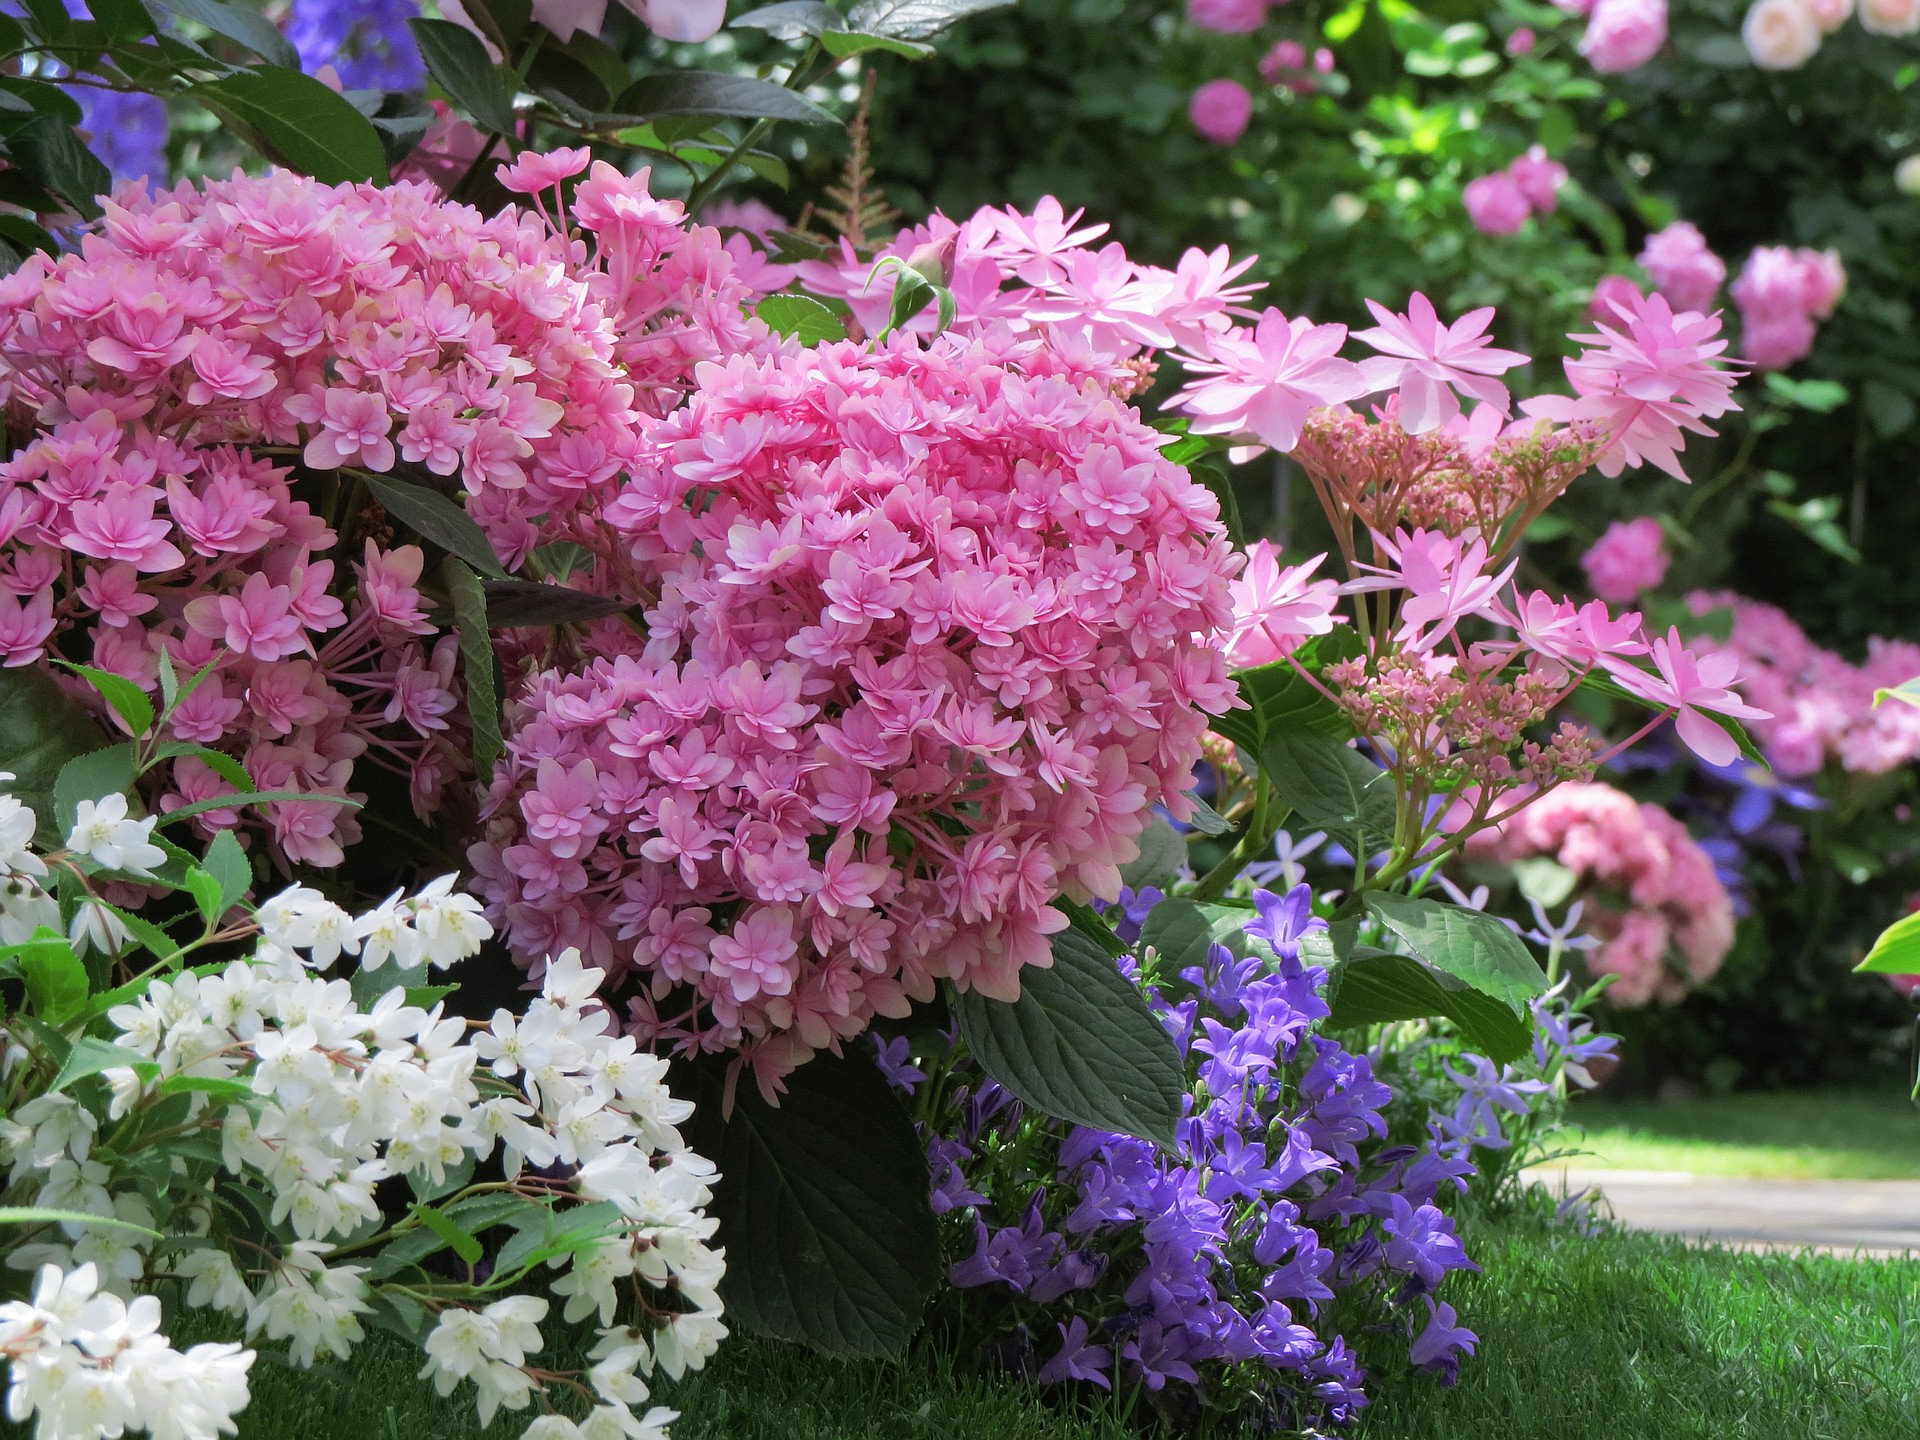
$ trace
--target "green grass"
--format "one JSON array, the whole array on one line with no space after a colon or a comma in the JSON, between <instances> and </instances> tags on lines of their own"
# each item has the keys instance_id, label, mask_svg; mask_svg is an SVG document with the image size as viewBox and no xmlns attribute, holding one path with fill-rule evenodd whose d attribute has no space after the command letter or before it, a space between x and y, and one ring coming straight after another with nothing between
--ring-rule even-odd
<instances>
[{"instance_id":1,"label":"green grass","mask_svg":"<svg viewBox=\"0 0 1920 1440\"><path fill-rule=\"evenodd\" d=\"M1920 1112L1899 1092L1813 1091L1774 1093L1741 1093L1674 1104L1583 1101L1574 1108L1574 1118L1586 1127L1583 1153L1564 1162L1578 1167L1682 1171L1705 1175L1869 1179L1920 1178Z\"/></svg>"}]
</instances>

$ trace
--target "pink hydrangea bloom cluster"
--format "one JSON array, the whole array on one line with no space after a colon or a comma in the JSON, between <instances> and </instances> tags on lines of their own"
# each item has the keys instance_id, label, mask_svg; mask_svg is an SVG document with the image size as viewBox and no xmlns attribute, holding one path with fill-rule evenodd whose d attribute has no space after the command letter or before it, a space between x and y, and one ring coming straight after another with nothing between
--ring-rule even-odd
<instances>
[{"instance_id":1,"label":"pink hydrangea bloom cluster","mask_svg":"<svg viewBox=\"0 0 1920 1440\"><path fill-rule=\"evenodd\" d=\"M847 343L702 366L692 400L650 435L648 454L605 513L637 572L650 577L641 628L605 621L577 665L536 674L511 709L510 755L487 802L488 838L472 854L494 917L529 959L570 944L638 984L629 1013L637 1035L683 1048L744 1049L763 1084L949 981L1006 999L1018 993L1021 966L1050 964L1049 934L1065 925L1055 895L1113 897L1153 804L1181 813L1207 717L1234 702L1219 641L1230 620L1231 554L1212 494L1159 455L1163 440L1105 386L1081 379L1042 336L995 325L922 343L902 334L871 350Z\"/></svg>"},{"instance_id":2,"label":"pink hydrangea bloom cluster","mask_svg":"<svg viewBox=\"0 0 1920 1440\"><path fill-rule=\"evenodd\" d=\"M76 254L32 259L0 283L0 392L13 428L33 437L0 468L0 651L16 666L58 651L155 688L162 652L181 676L214 668L172 718L173 738L237 756L258 788L348 798L361 756L407 776L417 810L430 812L466 750L453 647L426 618L420 548L395 543L378 509L356 511L357 474L395 474L469 493L468 507L510 566L551 540L571 540L611 554L593 514L638 452L644 427L679 400L694 363L767 336L741 309L751 293L732 280L718 232L688 228L678 207L602 164L578 189L574 219L594 248L518 208L489 219L417 185L329 187L283 173L118 196ZM276 802L267 811L275 844L288 859L332 866L357 834L350 807L318 800ZM209 798L233 789L200 758L175 759L162 807ZM539 161L539 184L586 167L582 150ZM202 825L233 825L234 812L213 811Z\"/></svg>"},{"instance_id":3,"label":"pink hydrangea bloom cluster","mask_svg":"<svg viewBox=\"0 0 1920 1440\"><path fill-rule=\"evenodd\" d=\"M1641 803L1605 784L1567 784L1547 793L1496 829L1480 833L1467 843L1472 857L1509 863L1538 856L1550 857L1577 875L1589 899L1585 913L1603 944L1584 955L1593 973L1618 976L1607 992L1616 1003L1632 1006L1657 1001L1673 1003L1717 972L1732 944L1735 924L1731 899L1708 856L1677 819L1656 805Z\"/></svg>"},{"instance_id":4,"label":"pink hydrangea bloom cluster","mask_svg":"<svg viewBox=\"0 0 1920 1440\"><path fill-rule=\"evenodd\" d=\"M1592 547L1582 556L1581 563L1593 592L1602 599L1616 605L1631 604L1647 591L1657 588L1665 577L1671 558L1666 548L1666 535L1658 520L1647 516L1612 523Z\"/></svg>"},{"instance_id":5,"label":"pink hydrangea bloom cluster","mask_svg":"<svg viewBox=\"0 0 1920 1440\"><path fill-rule=\"evenodd\" d=\"M1816 322L1830 317L1846 289L1846 272L1837 252L1775 246L1755 248L1730 290L1742 316L1742 346L1745 358L1760 370L1781 370L1810 354L1817 332Z\"/></svg>"},{"instance_id":6,"label":"pink hydrangea bloom cluster","mask_svg":"<svg viewBox=\"0 0 1920 1440\"><path fill-rule=\"evenodd\" d=\"M1777 607L1727 592L1700 591L1686 597L1695 615L1730 610L1734 621L1725 649L1740 659L1743 692L1772 715L1752 722L1756 737L1775 770L1786 777L1810 776L1830 761L1852 773L1883 774L1920 759L1920 709L1901 703L1874 704L1876 692L1920 677L1920 646L1905 640L1872 638L1864 662L1856 665L1814 643L1797 623Z\"/></svg>"},{"instance_id":7,"label":"pink hydrangea bloom cluster","mask_svg":"<svg viewBox=\"0 0 1920 1440\"><path fill-rule=\"evenodd\" d=\"M1536 144L1510 163L1506 169L1477 177L1464 187L1462 198L1472 223L1486 235L1507 235L1518 231L1532 214L1551 214L1557 209L1559 192L1569 179L1566 167L1550 158L1543 146Z\"/></svg>"}]
</instances>

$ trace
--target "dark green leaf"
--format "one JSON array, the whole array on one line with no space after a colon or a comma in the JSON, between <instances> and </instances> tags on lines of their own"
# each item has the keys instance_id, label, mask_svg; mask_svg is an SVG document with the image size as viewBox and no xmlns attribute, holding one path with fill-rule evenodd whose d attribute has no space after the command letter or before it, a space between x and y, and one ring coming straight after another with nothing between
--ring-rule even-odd
<instances>
[{"instance_id":1,"label":"dark green leaf","mask_svg":"<svg viewBox=\"0 0 1920 1440\"><path fill-rule=\"evenodd\" d=\"M1427 966L1411 956L1380 952L1358 954L1339 969L1328 1028L1343 1029L1402 1020L1445 1017L1456 1022L1468 1042L1497 1063L1506 1063L1524 1053L1531 1042L1531 1028L1523 1012Z\"/></svg>"},{"instance_id":2,"label":"dark green leaf","mask_svg":"<svg viewBox=\"0 0 1920 1440\"><path fill-rule=\"evenodd\" d=\"M1111 958L1117 959L1130 953L1128 946L1118 938L1113 929L1101 916L1087 905L1060 895L1053 902L1053 907L1066 914L1072 927L1096 945Z\"/></svg>"},{"instance_id":3,"label":"dark green leaf","mask_svg":"<svg viewBox=\"0 0 1920 1440\"><path fill-rule=\"evenodd\" d=\"M826 305L808 296L793 294L775 294L761 301L755 312L774 330L785 336L798 338L802 344L810 347L821 343L848 339L846 329L839 319Z\"/></svg>"},{"instance_id":4,"label":"dark green leaf","mask_svg":"<svg viewBox=\"0 0 1920 1440\"><path fill-rule=\"evenodd\" d=\"M431 77L484 129L503 136L516 133L513 98L480 37L466 27L447 20L413 17L408 21Z\"/></svg>"},{"instance_id":5,"label":"dark green leaf","mask_svg":"<svg viewBox=\"0 0 1920 1440\"><path fill-rule=\"evenodd\" d=\"M920 42L889 36L839 30L825 32L819 36L821 45L836 58L844 59L875 50L897 54L912 59L920 59L932 53L932 47Z\"/></svg>"},{"instance_id":6,"label":"dark green leaf","mask_svg":"<svg viewBox=\"0 0 1920 1440\"><path fill-rule=\"evenodd\" d=\"M84 1009L90 991L85 968L65 938L45 929L29 940L0 947L0 958L16 965L27 987L29 1002L37 1018L54 1027L62 1026Z\"/></svg>"},{"instance_id":7,"label":"dark green leaf","mask_svg":"<svg viewBox=\"0 0 1920 1440\"><path fill-rule=\"evenodd\" d=\"M530 68L526 84L528 89L558 103L563 98L566 103L561 109L571 108L582 115L593 116L619 107L612 106L613 91L593 67L554 48L543 48ZM627 83L624 69L618 83Z\"/></svg>"},{"instance_id":8,"label":"dark green leaf","mask_svg":"<svg viewBox=\"0 0 1920 1440\"><path fill-rule=\"evenodd\" d=\"M1232 480L1226 471L1212 464L1195 463L1189 466L1189 475L1214 495L1219 505L1221 518L1227 529L1229 539L1237 547L1245 547L1246 534Z\"/></svg>"},{"instance_id":9,"label":"dark green leaf","mask_svg":"<svg viewBox=\"0 0 1920 1440\"><path fill-rule=\"evenodd\" d=\"M678 115L721 115L837 125L834 115L786 87L752 77L700 71L666 71L645 76L634 82L613 102L615 112L647 119Z\"/></svg>"},{"instance_id":10,"label":"dark green leaf","mask_svg":"<svg viewBox=\"0 0 1920 1440\"><path fill-rule=\"evenodd\" d=\"M1179 876L1187 861L1188 855L1186 840L1164 819L1156 815L1150 821L1139 837L1140 852L1137 858L1120 867L1123 884L1137 891L1147 886L1171 884Z\"/></svg>"},{"instance_id":11,"label":"dark green leaf","mask_svg":"<svg viewBox=\"0 0 1920 1440\"><path fill-rule=\"evenodd\" d=\"M63 840L74 828L78 805L83 801L98 801L109 795L125 793L132 786L135 776L135 759L133 745L127 743L96 750L67 762L61 769L53 787L54 816Z\"/></svg>"},{"instance_id":12,"label":"dark green leaf","mask_svg":"<svg viewBox=\"0 0 1920 1440\"><path fill-rule=\"evenodd\" d=\"M777 39L792 41L821 35L827 31L838 29L842 23L839 13L820 0L783 0L778 3L756 9L735 18L730 23L731 28L753 28L762 30Z\"/></svg>"},{"instance_id":13,"label":"dark green leaf","mask_svg":"<svg viewBox=\"0 0 1920 1440\"><path fill-rule=\"evenodd\" d=\"M284 790L251 791L222 795L180 806L158 817L158 825L165 826L211 811L297 801L341 805L355 809L360 808L361 802L345 797L325 793Z\"/></svg>"},{"instance_id":14,"label":"dark green leaf","mask_svg":"<svg viewBox=\"0 0 1920 1440\"><path fill-rule=\"evenodd\" d=\"M159 7L174 14L197 22L209 30L245 47L269 63L291 69L299 69L300 62L297 52L276 26L257 11L212 0L153 0Z\"/></svg>"},{"instance_id":15,"label":"dark green leaf","mask_svg":"<svg viewBox=\"0 0 1920 1440\"><path fill-rule=\"evenodd\" d=\"M186 91L268 159L330 185L385 180L388 167L380 137L368 120L352 104L318 80L286 66L260 66L197 83Z\"/></svg>"},{"instance_id":16,"label":"dark green leaf","mask_svg":"<svg viewBox=\"0 0 1920 1440\"><path fill-rule=\"evenodd\" d=\"M497 579L509 578L484 532L459 504L438 491L390 476L369 474L364 477L370 490L388 514L420 536L461 559L478 574Z\"/></svg>"},{"instance_id":17,"label":"dark green leaf","mask_svg":"<svg viewBox=\"0 0 1920 1440\"><path fill-rule=\"evenodd\" d=\"M452 601L465 682L475 765L483 786L488 783L505 746L501 730L495 661L489 629L488 600L474 571L456 557L446 557L441 572Z\"/></svg>"},{"instance_id":18,"label":"dark green leaf","mask_svg":"<svg viewBox=\"0 0 1920 1440\"><path fill-rule=\"evenodd\" d=\"M820 1054L791 1073L778 1109L769 1106L748 1078L742 1082L731 1117L723 1118L725 1085L720 1066L688 1066L678 1071L700 1090L689 1141L721 1171L710 1213L718 1217L728 1262L723 1292L729 1319L745 1329L847 1357L897 1354L920 1326L923 1308L941 1279L940 1241L930 1206L925 1153L908 1115L875 1066L863 1056Z\"/></svg>"},{"instance_id":19,"label":"dark green leaf","mask_svg":"<svg viewBox=\"0 0 1920 1440\"><path fill-rule=\"evenodd\" d=\"M68 832L58 827L52 790L63 767L75 758L96 750L107 739L83 705L60 686L50 673L37 665L0 669L0 769L15 777L3 787L36 812L43 844L60 845Z\"/></svg>"},{"instance_id":20,"label":"dark green leaf","mask_svg":"<svg viewBox=\"0 0 1920 1440\"><path fill-rule=\"evenodd\" d=\"M961 19L975 14L1012 5L1013 0L862 0L847 13L846 28L850 30L912 40L929 40Z\"/></svg>"},{"instance_id":21,"label":"dark green leaf","mask_svg":"<svg viewBox=\"0 0 1920 1440\"><path fill-rule=\"evenodd\" d=\"M92 1037L83 1037L75 1042L49 1089L53 1093L61 1092L78 1081L110 1068L129 1067L150 1080L159 1074L159 1067L149 1058L125 1047Z\"/></svg>"},{"instance_id":22,"label":"dark green leaf","mask_svg":"<svg viewBox=\"0 0 1920 1440\"><path fill-rule=\"evenodd\" d=\"M37 250L50 255L58 255L59 246L49 232L24 216L12 214L0 214L0 236L25 256Z\"/></svg>"},{"instance_id":23,"label":"dark green leaf","mask_svg":"<svg viewBox=\"0 0 1920 1440\"><path fill-rule=\"evenodd\" d=\"M1021 996L1013 1002L996 1001L973 991L954 996L953 1006L968 1048L991 1075L1022 1100L1049 1115L1089 1127L1135 1135L1171 1149L1186 1086L1177 1050L1137 989L1098 946L1073 928L1054 935L1052 967L1020 971Z\"/></svg>"},{"instance_id":24,"label":"dark green leaf","mask_svg":"<svg viewBox=\"0 0 1920 1440\"><path fill-rule=\"evenodd\" d=\"M485 598L487 624L493 629L556 625L594 620L632 608L632 602L552 584L516 579L486 579L479 582Z\"/></svg>"},{"instance_id":25,"label":"dark green leaf","mask_svg":"<svg viewBox=\"0 0 1920 1440\"><path fill-rule=\"evenodd\" d=\"M125 724L130 734L136 737L144 736L154 723L154 708L148 696L134 681L115 673L82 665L70 665L71 669L89 682Z\"/></svg>"},{"instance_id":26,"label":"dark green leaf","mask_svg":"<svg viewBox=\"0 0 1920 1440\"><path fill-rule=\"evenodd\" d=\"M256 1093L249 1082L230 1078L187 1075L174 1075L160 1082L157 1089L162 1096L199 1093L227 1103L249 1101L256 1098Z\"/></svg>"},{"instance_id":27,"label":"dark green leaf","mask_svg":"<svg viewBox=\"0 0 1920 1440\"><path fill-rule=\"evenodd\" d=\"M1434 968L1508 1004L1519 1007L1548 986L1545 974L1522 940L1500 920L1485 913L1427 899L1385 894L1368 894L1368 909L1403 941L1412 952Z\"/></svg>"},{"instance_id":28,"label":"dark green leaf","mask_svg":"<svg viewBox=\"0 0 1920 1440\"><path fill-rule=\"evenodd\" d=\"M1301 827L1329 831L1357 855L1391 838L1395 827L1396 799L1392 778L1337 737L1290 724L1269 729L1259 753L1262 767L1280 800L1297 813Z\"/></svg>"},{"instance_id":29,"label":"dark green leaf","mask_svg":"<svg viewBox=\"0 0 1920 1440\"><path fill-rule=\"evenodd\" d=\"M111 189L112 174L84 143L72 126L55 114L39 114L7 137L7 147L16 166L33 182L59 196L85 220L94 220L103 213L96 198Z\"/></svg>"},{"instance_id":30,"label":"dark green leaf","mask_svg":"<svg viewBox=\"0 0 1920 1440\"><path fill-rule=\"evenodd\" d=\"M478 1235L495 1226L512 1222L544 1207L517 1193L492 1192L469 1197L447 1208L446 1215L469 1232Z\"/></svg>"},{"instance_id":31,"label":"dark green leaf","mask_svg":"<svg viewBox=\"0 0 1920 1440\"><path fill-rule=\"evenodd\" d=\"M463 6L465 12L510 60L517 57L519 44L532 18L531 0L477 0L471 4Z\"/></svg>"},{"instance_id":32,"label":"dark green leaf","mask_svg":"<svg viewBox=\"0 0 1920 1440\"><path fill-rule=\"evenodd\" d=\"M101 26L105 36L114 43L136 43L152 37L156 29L153 17L141 0L87 0L88 11Z\"/></svg>"},{"instance_id":33,"label":"dark green leaf","mask_svg":"<svg viewBox=\"0 0 1920 1440\"><path fill-rule=\"evenodd\" d=\"M74 29L74 20L62 0L22 0L22 7L33 20L35 31L39 38L57 43L64 43Z\"/></svg>"},{"instance_id":34,"label":"dark green leaf","mask_svg":"<svg viewBox=\"0 0 1920 1440\"><path fill-rule=\"evenodd\" d=\"M231 832L224 830L215 835L202 862L206 870L219 884L219 903L218 916L223 916L244 897L252 881L252 869L245 852Z\"/></svg>"},{"instance_id":35,"label":"dark green leaf","mask_svg":"<svg viewBox=\"0 0 1920 1440\"><path fill-rule=\"evenodd\" d=\"M241 791L253 791L254 782L241 763L232 756L208 747L187 742L166 742L156 748L154 758L162 760L186 757L197 758Z\"/></svg>"},{"instance_id":36,"label":"dark green leaf","mask_svg":"<svg viewBox=\"0 0 1920 1440\"><path fill-rule=\"evenodd\" d=\"M1154 950L1160 958L1159 974L1176 975L1183 969L1204 964L1210 946L1214 943L1217 915L1197 902L1181 897L1171 897L1158 903L1149 914L1143 927L1139 942L1142 947Z\"/></svg>"},{"instance_id":37,"label":"dark green leaf","mask_svg":"<svg viewBox=\"0 0 1920 1440\"><path fill-rule=\"evenodd\" d=\"M181 947L164 929L132 912L116 906L108 905L107 909L125 926L134 941L160 959L167 959L176 955Z\"/></svg>"}]
</instances>

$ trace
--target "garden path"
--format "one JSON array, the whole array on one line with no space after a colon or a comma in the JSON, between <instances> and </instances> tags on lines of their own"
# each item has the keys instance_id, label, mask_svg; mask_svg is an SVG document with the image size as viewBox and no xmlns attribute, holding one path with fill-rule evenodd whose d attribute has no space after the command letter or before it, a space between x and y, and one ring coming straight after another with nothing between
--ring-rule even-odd
<instances>
[{"instance_id":1,"label":"garden path","mask_svg":"<svg viewBox=\"0 0 1920 1440\"><path fill-rule=\"evenodd\" d=\"M1542 1166L1529 1175L1557 1195L1592 1189L1602 1197L1600 1208L1631 1228L1674 1234L1744 1249L1795 1250L1810 1248L1830 1254L1884 1256L1920 1251L1920 1181L1751 1178L1695 1175L1682 1172L1584 1169L1568 1166Z\"/></svg>"}]
</instances>

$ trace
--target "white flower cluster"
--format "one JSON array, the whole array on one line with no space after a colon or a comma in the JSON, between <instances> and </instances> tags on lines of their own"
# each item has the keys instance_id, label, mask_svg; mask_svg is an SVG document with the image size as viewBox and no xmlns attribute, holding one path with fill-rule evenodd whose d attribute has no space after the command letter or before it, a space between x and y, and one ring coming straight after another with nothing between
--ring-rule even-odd
<instances>
[{"instance_id":1,"label":"white flower cluster","mask_svg":"<svg viewBox=\"0 0 1920 1440\"><path fill-rule=\"evenodd\" d=\"M35 1419L37 1437L87 1440L145 1428L156 1440L210 1440L235 1431L233 1416L249 1402L247 1374L255 1356L236 1344L202 1344L180 1353L158 1331L162 1311L158 1300L146 1295L128 1304L115 1294L99 1292L96 1268L86 1264L68 1274L52 1264L42 1269L31 1301L0 1304L0 1353L11 1365L6 1414L17 1423Z\"/></svg>"},{"instance_id":2,"label":"white flower cluster","mask_svg":"<svg viewBox=\"0 0 1920 1440\"><path fill-rule=\"evenodd\" d=\"M35 1097L0 1124L0 1163L11 1164L10 1202L113 1216L169 1235L161 1258L149 1264L150 1239L132 1230L68 1225L60 1237L14 1248L8 1263L76 1269L68 1282L125 1295L154 1268L187 1284L187 1303L244 1317L247 1335L285 1343L295 1365L348 1355L382 1286L381 1250L395 1238L422 1238L417 1215L386 1230L375 1188L391 1177L408 1176L456 1226L462 1200L494 1204L484 1223L569 1233L569 1244L526 1247L527 1258L432 1287L425 1372L443 1395L471 1381L481 1418L548 1398L555 1373L531 1367L549 1301L501 1291L561 1270L549 1283L570 1324L594 1315L601 1329L588 1371L568 1388L593 1406L582 1422L549 1412L527 1430L537 1440L661 1440L671 1411L636 1412L655 1366L675 1377L702 1364L725 1335L717 1289L725 1266L705 1213L715 1172L678 1134L693 1109L666 1089L666 1061L641 1052L593 998L603 977L571 950L549 962L543 991L519 1017L503 1008L486 1027L412 1003L399 984L363 1012L348 981L318 973L342 954L359 954L362 970L447 965L474 953L492 931L448 877L354 917L315 891L297 886L260 905L257 954L210 973L179 972L107 1014L128 1061L99 1071L106 1090L89 1105L69 1091ZM136 1135L147 1106L190 1106L169 1128L217 1135L220 1167L269 1210L277 1249L221 1247L222 1211L206 1188L176 1186L172 1211L156 1217L136 1189L132 1168L103 1165L102 1130ZM71 1365L31 1381L45 1436L68 1440L120 1433L114 1422L47 1422L72 1410L59 1375L85 1376ZM6 1036L11 1068L26 1063L33 1037ZM473 1167L499 1156L495 1179L472 1181ZM570 1232L568 1215L585 1205L593 1219ZM182 1176L189 1161L176 1154L164 1166Z\"/></svg>"}]
</instances>

